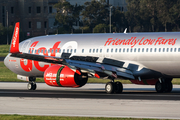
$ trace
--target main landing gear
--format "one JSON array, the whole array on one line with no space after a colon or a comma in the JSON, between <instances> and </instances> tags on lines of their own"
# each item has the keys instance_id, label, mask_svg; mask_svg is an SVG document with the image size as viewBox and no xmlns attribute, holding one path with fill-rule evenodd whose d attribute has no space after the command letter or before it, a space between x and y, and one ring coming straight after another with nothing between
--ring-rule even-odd
<instances>
[{"instance_id":1,"label":"main landing gear","mask_svg":"<svg viewBox=\"0 0 180 120\"><path fill-rule=\"evenodd\" d=\"M34 77L29 77L29 82L27 86L27 89L30 90L36 90L37 86L35 82L36 78Z\"/></svg>"},{"instance_id":2,"label":"main landing gear","mask_svg":"<svg viewBox=\"0 0 180 120\"><path fill-rule=\"evenodd\" d=\"M161 79L156 83L155 88L158 93L167 92L171 92L173 88L172 81L171 83L172 79L168 80L170 79L167 80L163 79Z\"/></svg>"},{"instance_id":3,"label":"main landing gear","mask_svg":"<svg viewBox=\"0 0 180 120\"><path fill-rule=\"evenodd\" d=\"M111 94L116 93L119 94L117 93L122 93L123 89L123 86L121 82L114 82L114 79L112 82L108 82L105 87L105 89L106 93Z\"/></svg>"}]
</instances>

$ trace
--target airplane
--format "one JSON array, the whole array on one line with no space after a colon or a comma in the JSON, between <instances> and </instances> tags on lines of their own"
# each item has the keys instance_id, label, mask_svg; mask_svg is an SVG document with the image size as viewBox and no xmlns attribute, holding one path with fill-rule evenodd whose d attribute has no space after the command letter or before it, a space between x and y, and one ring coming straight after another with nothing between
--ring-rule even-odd
<instances>
[{"instance_id":1,"label":"airplane","mask_svg":"<svg viewBox=\"0 0 180 120\"><path fill-rule=\"evenodd\" d=\"M20 25L18 21L15 26L9 53L5 58L4 63L12 72L16 73L18 79L28 81L27 90L36 90L37 86L35 82L37 77L43 77L46 84L50 86L59 87L70 87L75 88L84 86L87 82L89 77L101 78L111 80L105 86L106 93L110 94L123 92L123 84L116 79L130 80L133 84L148 85L155 85L156 92L171 92L173 88L172 79L180 77L180 40L180 36L179 32L166 32L132 33L120 33L86 34L73 34L51 35L36 37L25 40L19 43Z\"/></svg>"}]
</instances>

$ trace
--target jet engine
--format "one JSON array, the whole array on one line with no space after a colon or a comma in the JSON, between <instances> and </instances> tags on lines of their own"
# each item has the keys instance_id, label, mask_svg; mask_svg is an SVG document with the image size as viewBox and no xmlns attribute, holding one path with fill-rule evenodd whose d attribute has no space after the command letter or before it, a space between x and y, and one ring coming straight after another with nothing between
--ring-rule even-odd
<instances>
[{"instance_id":1,"label":"jet engine","mask_svg":"<svg viewBox=\"0 0 180 120\"><path fill-rule=\"evenodd\" d=\"M46 71L44 73L44 80L46 84L50 86L61 87L80 87L84 86L87 82L88 78L88 75L85 73L83 73L80 75L76 73L67 66L61 65L54 65L46 69Z\"/></svg>"}]
</instances>

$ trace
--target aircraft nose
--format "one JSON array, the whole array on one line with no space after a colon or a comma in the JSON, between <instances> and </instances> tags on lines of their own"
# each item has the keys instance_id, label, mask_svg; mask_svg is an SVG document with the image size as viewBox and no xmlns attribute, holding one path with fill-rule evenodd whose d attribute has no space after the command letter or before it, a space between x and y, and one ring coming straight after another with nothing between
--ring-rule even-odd
<instances>
[{"instance_id":1,"label":"aircraft nose","mask_svg":"<svg viewBox=\"0 0 180 120\"><path fill-rule=\"evenodd\" d=\"M9 54L5 57L4 61L4 65L8 68L9 68L9 63L10 65L9 59L9 55L11 54Z\"/></svg>"}]
</instances>

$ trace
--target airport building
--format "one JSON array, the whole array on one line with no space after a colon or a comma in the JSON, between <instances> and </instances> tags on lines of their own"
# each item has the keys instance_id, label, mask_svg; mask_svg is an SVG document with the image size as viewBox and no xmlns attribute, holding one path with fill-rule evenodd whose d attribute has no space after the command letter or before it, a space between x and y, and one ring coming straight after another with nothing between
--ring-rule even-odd
<instances>
[{"instance_id":1,"label":"airport building","mask_svg":"<svg viewBox=\"0 0 180 120\"><path fill-rule=\"evenodd\" d=\"M56 11L53 7L53 5L60 1L58 0L0 0L0 23L1 23L6 27L11 25L15 26L13 25L18 21L20 21L21 26L21 30L24 31L24 36L38 36L48 34L56 29L56 26L54 26L55 19L55 15ZM126 10L125 7L126 5L125 0L107 0L107 3L113 6L120 6L122 10ZM77 3L78 5L82 5L86 2L91 1L92 0L66 0L69 2L74 5Z\"/></svg>"}]
</instances>

